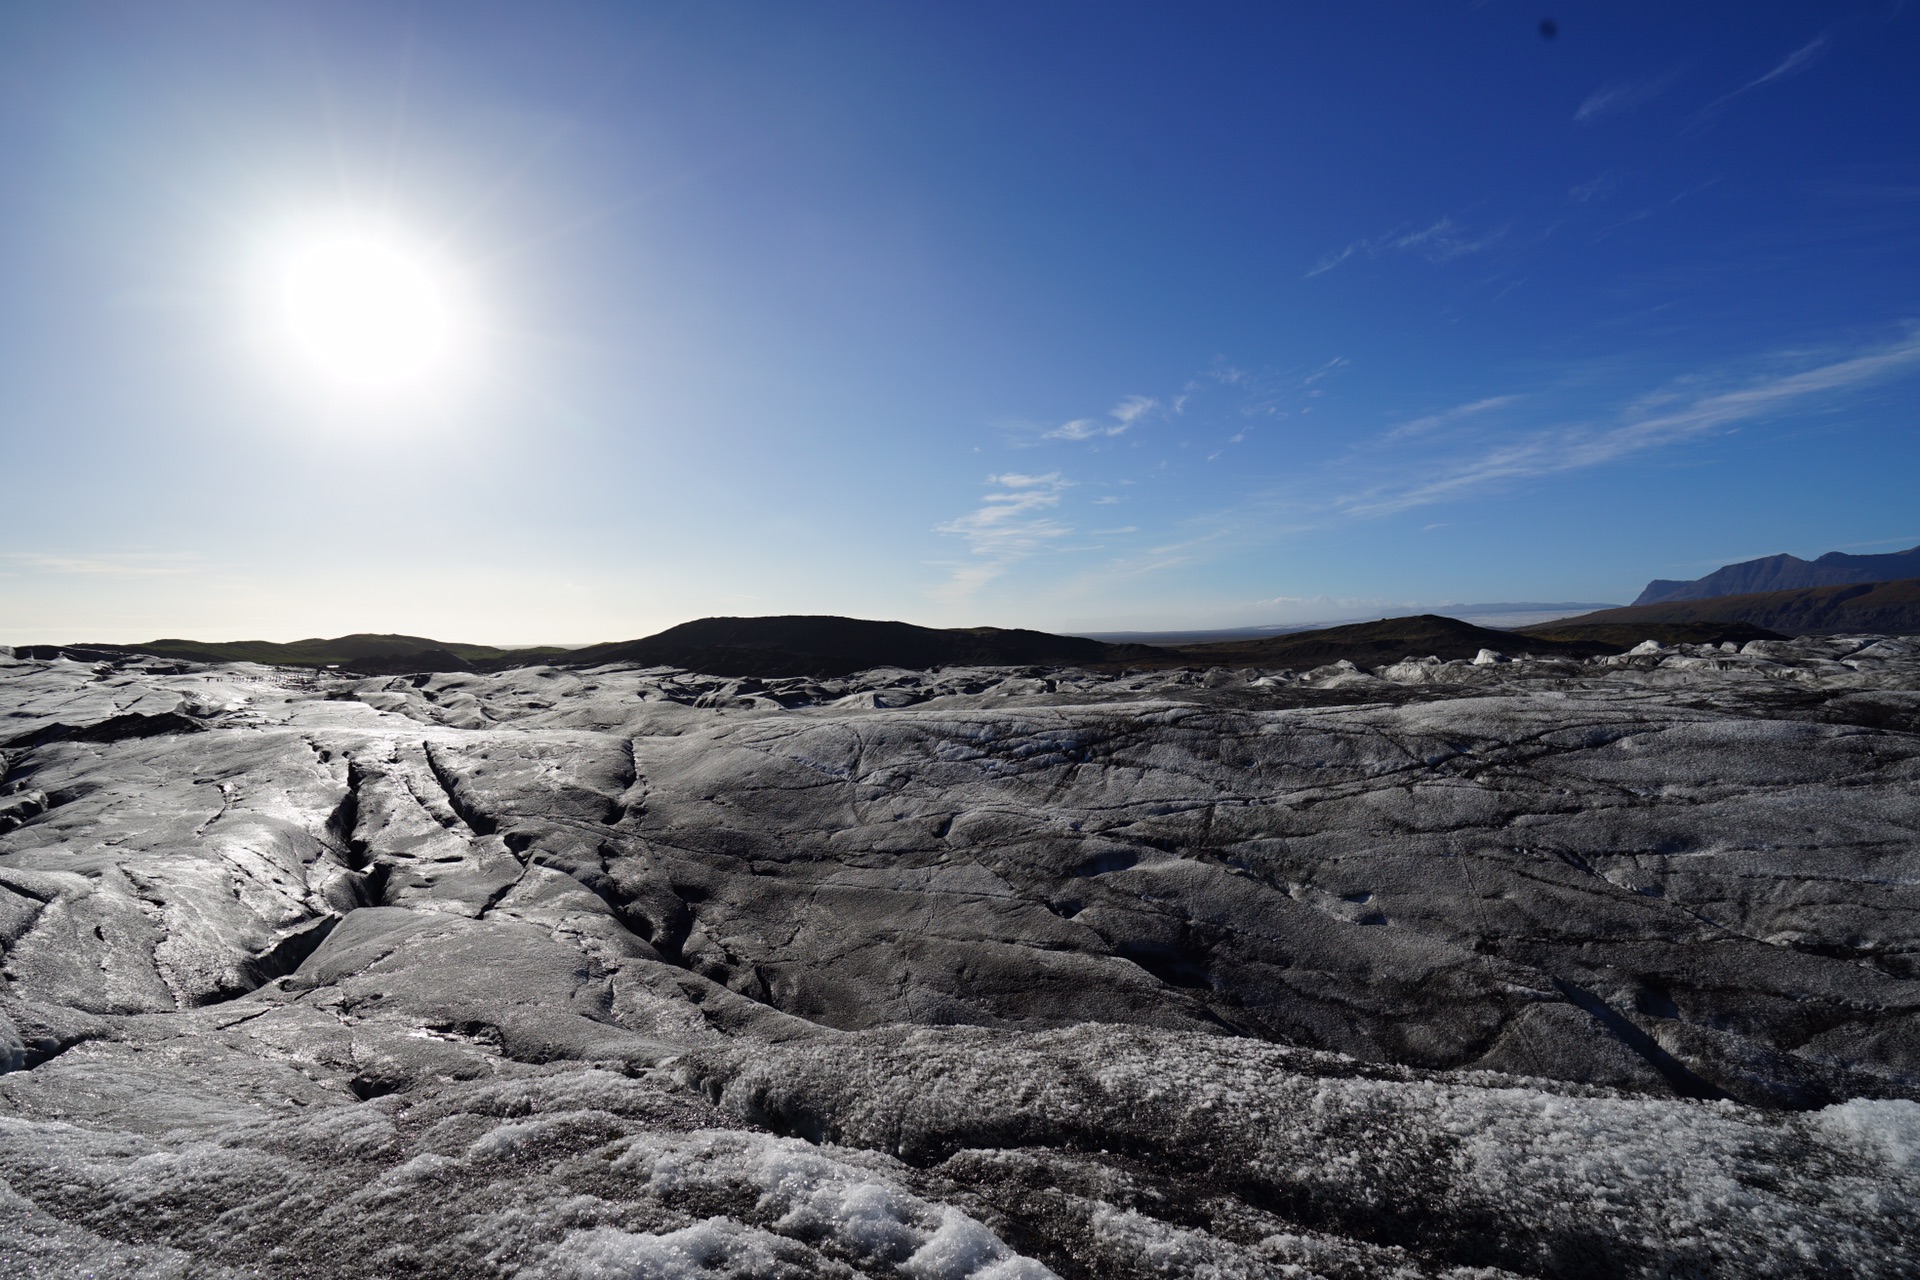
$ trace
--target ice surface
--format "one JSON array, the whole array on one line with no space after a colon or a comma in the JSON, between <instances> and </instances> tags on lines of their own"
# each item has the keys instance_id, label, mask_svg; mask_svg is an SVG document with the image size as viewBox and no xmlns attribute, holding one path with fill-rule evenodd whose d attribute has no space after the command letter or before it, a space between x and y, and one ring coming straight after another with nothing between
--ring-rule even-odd
<instances>
[{"instance_id":1,"label":"ice surface","mask_svg":"<svg viewBox=\"0 0 1920 1280\"><path fill-rule=\"evenodd\" d=\"M375 1277L880 1276L916 1277L1909 1275L1920 1190L1920 643L1868 636L1650 649L1595 661L1337 663L1308 672L873 671L839 680L744 680L626 667L308 682L265 667L0 661L0 1275Z\"/></svg>"}]
</instances>

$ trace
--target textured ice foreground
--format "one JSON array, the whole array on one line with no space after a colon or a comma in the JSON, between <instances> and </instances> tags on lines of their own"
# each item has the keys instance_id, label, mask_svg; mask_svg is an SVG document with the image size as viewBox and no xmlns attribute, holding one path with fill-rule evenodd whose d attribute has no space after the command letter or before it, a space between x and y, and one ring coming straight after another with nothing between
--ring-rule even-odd
<instances>
[{"instance_id":1,"label":"textured ice foreground","mask_svg":"<svg viewBox=\"0 0 1920 1280\"><path fill-rule=\"evenodd\" d=\"M757 683L630 668L316 682L264 668L0 661L0 1275L742 1277L1909 1275L1920 1178L1920 643L1858 637L1642 653L1593 663L1507 661L1127 676L988 668Z\"/></svg>"}]
</instances>

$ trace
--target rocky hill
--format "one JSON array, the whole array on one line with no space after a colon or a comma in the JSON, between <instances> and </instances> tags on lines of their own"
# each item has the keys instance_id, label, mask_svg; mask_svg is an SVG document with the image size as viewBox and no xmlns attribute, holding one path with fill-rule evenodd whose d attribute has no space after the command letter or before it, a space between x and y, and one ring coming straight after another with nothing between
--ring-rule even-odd
<instances>
[{"instance_id":1,"label":"rocky hill","mask_svg":"<svg viewBox=\"0 0 1920 1280\"><path fill-rule=\"evenodd\" d=\"M357 1280L365 1276L1083 1278L1268 1275L1473 1277L1910 1276L1920 1151L1920 642L1857 638L1729 642L1608 655L1332 663L1303 670L963 666L838 676L713 675L630 663L350 679L244 664L0 660L0 1273Z\"/></svg>"},{"instance_id":2,"label":"rocky hill","mask_svg":"<svg viewBox=\"0 0 1920 1280\"><path fill-rule=\"evenodd\" d=\"M1920 546L1901 552L1876 555L1854 555L1833 551L1810 561L1784 554L1728 565L1700 579L1691 581L1653 580L1632 604L1640 606L1669 602L1766 593L1787 590L1894 580L1920 577Z\"/></svg>"},{"instance_id":3,"label":"rocky hill","mask_svg":"<svg viewBox=\"0 0 1920 1280\"><path fill-rule=\"evenodd\" d=\"M1165 658L1164 651L1141 645L1116 644L1022 629L978 628L933 629L900 622L806 615L762 617L712 617L686 623L640 640L595 645L565 655L569 665L591 665L610 662L673 666L715 675L792 676L838 676L885 665L916 670L948 665L1049 665L1094 664Z\"/></svg>"}]
</instances>

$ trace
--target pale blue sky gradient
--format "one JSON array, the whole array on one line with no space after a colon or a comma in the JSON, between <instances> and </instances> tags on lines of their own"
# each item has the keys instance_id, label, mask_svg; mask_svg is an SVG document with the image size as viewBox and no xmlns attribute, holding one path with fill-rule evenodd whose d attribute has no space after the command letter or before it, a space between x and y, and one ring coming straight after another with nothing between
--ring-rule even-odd
<instances>
[{"instance_id":1,"label":"pale blue sky gradient","mask_svg":"<svg viewBox=\"0 0 1920 1280\"><path fill-rule=\"evenodd\" d=\"M1644 584L1775 551L1890 550L1920 542L1920 92L1920 20L1899 3L1555 4L1558 38L1539 34L1540 5L1486 4L44 4L0 10L0 458L0 642L305 636L377 629L497 644L627 638L704 614L803 612L1080 630L1229 626L1424 609L1458 601L1627 600ZM485 366L444 398L397 412L344 411L300 396L268 371L245 299L248 263L289 222L342 210L383 212L463 262L485 302Z\"/></svg>"}]
</instances>

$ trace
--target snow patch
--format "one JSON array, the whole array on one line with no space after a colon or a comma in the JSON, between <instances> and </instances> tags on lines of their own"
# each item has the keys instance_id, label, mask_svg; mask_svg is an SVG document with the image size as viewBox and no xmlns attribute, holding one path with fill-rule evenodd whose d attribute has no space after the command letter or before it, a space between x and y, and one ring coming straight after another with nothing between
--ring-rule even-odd
<instances>
[{"instance_id":1,"label":"snow patch","mask_svg":"<svg viewBox=\"0 0 1920 1280\"><path fill-rule=\"evenodd\" d=\"M1901 1172L1920 1172L1920 1103L1906 1100L1878 1100L1857 1099L1826 1107L1812 1117L1830 1143L1847 1147L1876 1159Z\"/></svg>"},{"instance_id":2,"label":"snow patch","mask_svg":"<svg viewBox=\"0 0 1920 1280\"><path fill-rule=\"evenodd\" d=\"M672 1232L657 1234L636 1234L605 1227L571 1233L549 1259L543 1274L553 1280L681 1280L686 1277L726 1277L730 1280L766 1280L798 1274L778 1256L779 1238L726 1218L712 1218Z\"/></svg>"},{"instance_id":3,"label":"snow patch","mask_svg":"<svg viewBox=\"0 0 1920 1280\"><path fill-rule=\"evenodd\" d=\"M757 1173L764 1190L759 1206L764 1211L781 1212L776 1228L806 1239L827 1238L865 1260L894 1264L916 1280L1041 1280L1054 1274L1039 1264L1014 1253L989 1228L954 1208L932 1204L900 1189L875 1180L864 1171L827 1158L793 1139L770 1140L762 1151Z\"/></svg>"},{"instance_id":4,"label":"snow patch","mask_svg":"<svg viewBox=\"0 0 1920 1280\"><path fill-rule=\"evenodd\" d=\"M940 1210L941 1225L900 1269L917 1280L1052 1280L1055 1274L1034 1260L1014 1255L994 1234L977 1221L955 1209L943 1206Z\"/></svg>"}]
</instances>

